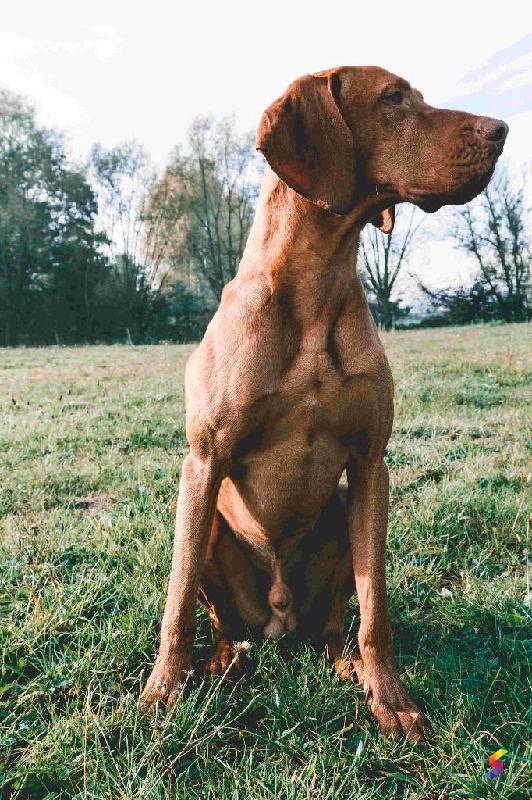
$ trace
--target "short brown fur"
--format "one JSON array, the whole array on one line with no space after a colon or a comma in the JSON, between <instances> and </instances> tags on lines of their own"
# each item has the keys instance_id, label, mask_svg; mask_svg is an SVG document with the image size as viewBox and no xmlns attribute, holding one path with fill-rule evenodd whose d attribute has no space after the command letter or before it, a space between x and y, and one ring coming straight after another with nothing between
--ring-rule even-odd
<instances>
[{"instance_id":1,"label":"short brown fur","mask_svg":"<svg viewBox=\"0 0 532 800\"><path fill-rule=\"evenodd\" d=\"M252 230L236 277L224 289L221 304L186 369L186 428L190 451L183 464L178 501L173 562L157 660L143 694L144 705L175 700L191 663L197 592L209 610L219 643L208 669L218 675L240 660L236 643L250 633L275 637L291 630L323 647L341 677L357 677L364 685L369 705L384 734L420 739L427 723L404 689L394 659L386 595L385 552L388 510L388 471L383 458L393 419L393 386L390 370L356 271L356 256L360 231L370 221L391 232L394 203L407 201L431 212L445 204L466 203L488 184L508 130L501 121L430 107L407 82L377 67L341 67L301 78L267 109L260 123L257 144L268 160ZM360 604L359 654L351 658L344 653L344 612L355 587ZM345 470L347 490L338 486Z\"/></svg>"}]
</instances>

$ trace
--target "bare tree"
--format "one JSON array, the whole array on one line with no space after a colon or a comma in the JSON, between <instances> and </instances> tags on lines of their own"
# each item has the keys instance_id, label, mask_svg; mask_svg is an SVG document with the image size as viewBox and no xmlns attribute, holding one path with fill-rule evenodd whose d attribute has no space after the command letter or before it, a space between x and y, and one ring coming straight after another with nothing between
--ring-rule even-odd
<instances>
[{"instance_id":1,"label":"bare tree","mask_svg":"<svg viewBox=\"0 0 532 800\"><path fill-rule=\"evenodd\" d=\"M498 169L494 178L476 201L461 208L455 214L455 223L451 235L458 247L464 249L472 255L478 267L477 283L483 286L486 294L494 300L498 308L498 316L508 321L527 318L530 304L529 293L530 289L531 247L529 209L526 205L524 177L520 184L512 183L507 168L503 167Z\"/></svg>"},{"instance_id":2,"label":"bare tree","mask_svg":"<svg viewBox=\"0 0 532 800\"><path fill-rule=\"evenodd\" d=\"M395 318L400 311L399 299L392 300L398 276L408 259L410 249L423 221L416 208L406 212L399 206L396 211L395 225L392 232L387 235L371 225L365 227L361 235L359 252L361 267L361 278L368 292L375 297L382 326L387 330L391 329Z\"/></svg>"},{"instance_id":3,"label":"bare tree","mask_svg":"<svg viewBox=\"0 0 532 800\"><path fill-rule=\"evenodd\" d=\"M183 212L180 195L172 192L167 184L157 182L157 176L143 148L137 142L129 142L107 150L96 144L91 153L91 174L97 191L100 222L107 235L111 259L114 264L114 291L118 296L127 331L134 340L140 342L144 340L151 321L161 304L164 289L169 273L165 266L165 258L175 239L179 219Z\"/></svg>"},{"instance_id":4,"label":"bare tree","mask_svg":"<svg viewBox=\"0 0 532 800\"><path fill-rule=\"evenodd\" d=\"M184 263L196 273L200 283L209 289L214 299L219 300L224 286L235 274L252 220L257 190L257 171L252 134L237 135L233 117L217 121L210 117L197 117L190 128L187 151L177 148L157 191L165 185L170 191L181 196L183 214L179 233L166 254L168 259L183 270Z\"/></svg>"}]
</instances>

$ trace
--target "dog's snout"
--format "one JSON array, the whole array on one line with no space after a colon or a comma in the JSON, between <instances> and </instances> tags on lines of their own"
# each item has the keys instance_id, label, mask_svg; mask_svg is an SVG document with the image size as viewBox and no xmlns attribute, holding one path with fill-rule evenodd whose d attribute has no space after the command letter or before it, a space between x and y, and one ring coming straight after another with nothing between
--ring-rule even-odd
<instances>
[{"instance_id":1,"label":"dog's snout","mask_svg":"<svg viewBox=\"0 0 532 800\"><path fill-rule=\"evenodd\" d=\"M477 122L476 128L476 132L485 139L494 142L504 143L509 130L508 125L503 121L486 117L480 117Z\"/></svg>"}]
</instances>

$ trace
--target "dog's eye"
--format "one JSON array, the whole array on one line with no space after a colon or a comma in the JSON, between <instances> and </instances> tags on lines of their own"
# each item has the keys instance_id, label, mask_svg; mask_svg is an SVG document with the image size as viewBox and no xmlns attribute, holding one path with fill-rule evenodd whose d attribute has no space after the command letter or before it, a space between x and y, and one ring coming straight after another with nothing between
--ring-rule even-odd
<instances>
[{"instance_id":1,"label":"dog's eye","mask_svg":"<svg viewBox=\"0 0 532 800\"><path fill-rule=\"evenodd\" d=\"M392 104L397 106L403 104L403 95L401 91L398 90L391 93L386 96L386 100Z\"/></svg>"}]
</instances>

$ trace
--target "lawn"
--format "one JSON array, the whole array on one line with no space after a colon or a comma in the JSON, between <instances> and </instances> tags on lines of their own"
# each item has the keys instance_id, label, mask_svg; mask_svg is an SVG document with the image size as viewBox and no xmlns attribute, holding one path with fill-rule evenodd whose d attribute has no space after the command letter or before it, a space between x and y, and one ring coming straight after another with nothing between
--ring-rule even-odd
<instances>
[{"instance_id":1,"label":"lawn","mask_svg":"<svg viewBox=\"0 0 532 800\"><path fill-rule=\"evenodd\" d=\"M182 373L190 346L19 349L0 351L0 515L1 579L0 792L4 798L162 798L285 799L401 798L432 800L451 798L530 798L530 757L530 586L527 580L527 437L530 426L530 338L527 324L390 333L384 339L396 380L396 420L388 454L392 483L388 578L396 650L406 685L434 724L434 737L425 749L382 740L356 685L339 682L322 658L303 645L281 648L270 643L250 647L248 672L240 681L195 679L181 704L153 720L139 713L138 698L154 656L171 552L177 481L185 452ZM207 615L198 608L197 673L212 641ZM498 782L485 779L490 753L505 747L505 770ZM353 600L347 624L353 638L356 633L357 607Z\"/></svg>"}]
</instances>

